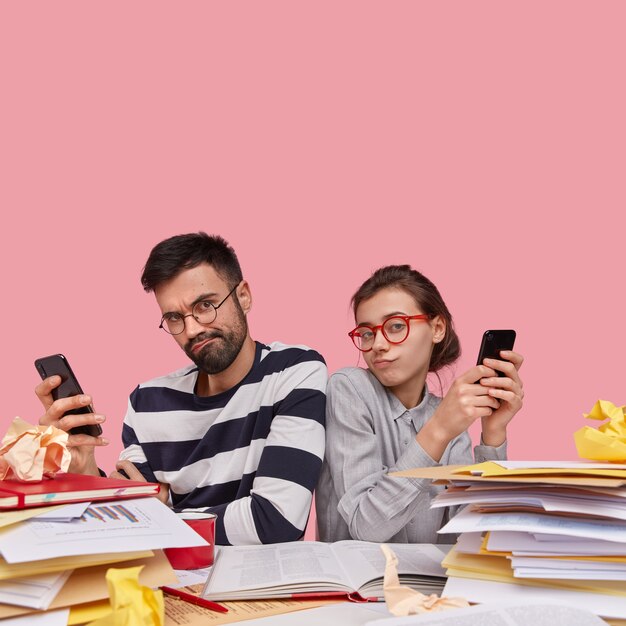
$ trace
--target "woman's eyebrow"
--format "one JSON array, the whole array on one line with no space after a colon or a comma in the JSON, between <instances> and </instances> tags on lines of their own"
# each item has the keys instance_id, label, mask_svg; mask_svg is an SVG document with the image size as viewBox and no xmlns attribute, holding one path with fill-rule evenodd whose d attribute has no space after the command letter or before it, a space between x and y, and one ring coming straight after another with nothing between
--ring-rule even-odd
<instances>
[{"instance_id":1,"label":"woman's eyebrow","mask_svg":"<svg viewBox=\"0 0 626 626\"><path fill-rule=\"evenodd\" d=\"M408 315L408 314L402 311L395 311L387 314L383 315L382 319L386 320L387 319L391 317L398 316L404 316ZM362 321L357 324L358 326L362 325L373 326L374 324L370 322L366 321Z\"/></svg>"}]
</instances>

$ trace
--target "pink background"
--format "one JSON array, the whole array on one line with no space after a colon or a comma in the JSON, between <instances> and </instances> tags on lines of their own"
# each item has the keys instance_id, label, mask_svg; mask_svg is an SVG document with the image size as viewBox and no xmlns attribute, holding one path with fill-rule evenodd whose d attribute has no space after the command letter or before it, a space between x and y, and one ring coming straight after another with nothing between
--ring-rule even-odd
<instances>
[{"instance_id":1,"label":"pink background","mask_svg":"<svg viewBox=\"0 0 626 626\"><path fill-rule=\"evenodd\" d=\"M474 364L481 335L486 328L517 328L519 349L524 355L525 406L509 432L511 459L576 459L572 435L598 397L626 405L624 378L624 232L626 119L624 2L360 2L80 2L2 3L0 10L0 203L4 220L0 237L2 358L0 418L3 432L16 414L34 423L42 412L32 390L38 381L34 358L63 351L99 410L109 417L104 429L112 444L98 456L102 467L111 471L120 448L119 432L128 393L141 381L185 365L185 356L158 326L160 310L138 281L150 247L170 235L203 229L226 237L237 250L255 300L250 322L255 339L306 343L324 353L331 371L358 361L346 334L353 324L347 302L358 284L381 264L409 262L437 283L455 317L465 352L456 373Z\"/></svg>"}]
</instances>

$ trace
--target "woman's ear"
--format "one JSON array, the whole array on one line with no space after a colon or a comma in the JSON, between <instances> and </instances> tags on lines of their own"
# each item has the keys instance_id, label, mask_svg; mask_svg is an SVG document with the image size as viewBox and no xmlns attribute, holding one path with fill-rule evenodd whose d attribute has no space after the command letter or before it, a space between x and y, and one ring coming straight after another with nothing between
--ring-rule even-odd
<instances>
[{"instance_id":1,"label":"woman's ear","mask_svg":"<svg viewBox=\"0 0 626 626\"><path fill-rule=\"evenodd\" d=\"M446 324L445 320L442 316L438 315L430 320L430 324L433 332L433 338L432 336L433 343L440 343L445 338L446 330Z\"/></svg>"}]
</instances>

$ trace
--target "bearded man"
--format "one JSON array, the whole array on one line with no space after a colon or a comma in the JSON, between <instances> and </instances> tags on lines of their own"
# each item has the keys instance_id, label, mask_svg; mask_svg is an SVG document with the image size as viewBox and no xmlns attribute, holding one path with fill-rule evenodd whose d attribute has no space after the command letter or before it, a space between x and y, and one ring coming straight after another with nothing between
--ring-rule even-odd
<instances>
[{"instance_id":1,"label":"bearded man","mask_svg":"<svg viewBox=\"0 0 626 626\"><path fill-rule=\"evenodd\" d=\"M323 458L325 440L324 423L327 368L321 355L306 346L291 346L276 342L267 344L252 340L246 318L252 306L251 290L243 275L235 252L223 238L201 232L174 236L157 244L150 253L140 281L147 292L153 292L161 311L160 327L174 339L193 363L188 366L140 385L131 393L122 433L124 448L112 477L162 483L162 494L176 511L201 510L217 514L215 543L225 545L270 543L297 540L303 536ZM68 410L90 405L93 398L83 395L53 401L51 391L61 383L57 375L44 380L35 390L47 411L39 421L68 431L77 426L104 422L104 416L97 414L65 414ZM70 433L68 442L72 455L71 472L99 474L94 449L108 443L105 438Z\"/></svg>"}]
</instances>

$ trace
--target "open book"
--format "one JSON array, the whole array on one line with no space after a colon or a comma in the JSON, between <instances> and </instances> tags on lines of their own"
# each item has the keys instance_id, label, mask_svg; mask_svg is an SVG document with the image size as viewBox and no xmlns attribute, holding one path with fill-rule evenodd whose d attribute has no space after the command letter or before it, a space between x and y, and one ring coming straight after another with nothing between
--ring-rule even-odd
<instances>
[{"instance_id":1,"label":"open book","mask_svg":"<svg viewBox=\"0 0 626 626\"><path fill-rule=\"evenodd\" d=\"M206 598L216 600L236 600L330 595L350 595L355 599L381 599L383 595L383 578L385 567L385 558L378 543L348 540L332 543L300 541L256 546L220 546L216 560L202 594ZM426 594L441 592L446 578L440 563L451 546L427 544L389 544L399 560L398 571L401 583Z\"/></svg>"}]
</instances>

